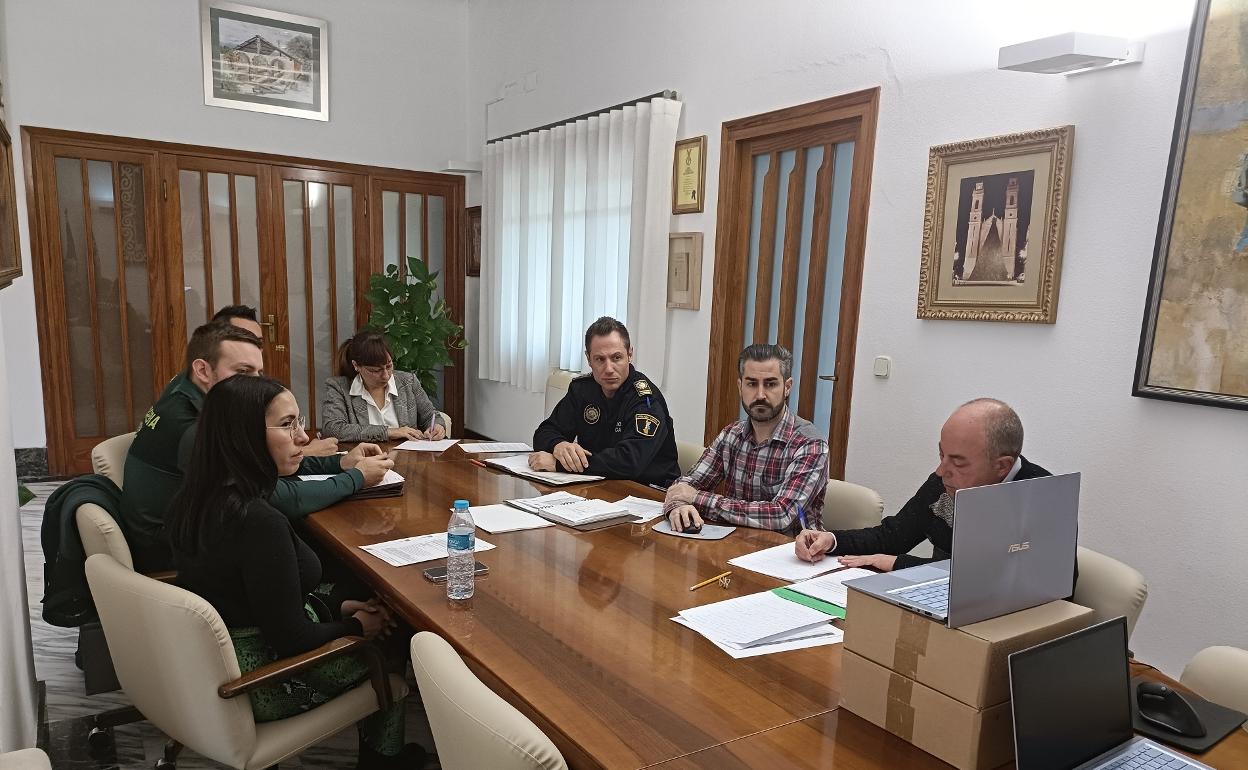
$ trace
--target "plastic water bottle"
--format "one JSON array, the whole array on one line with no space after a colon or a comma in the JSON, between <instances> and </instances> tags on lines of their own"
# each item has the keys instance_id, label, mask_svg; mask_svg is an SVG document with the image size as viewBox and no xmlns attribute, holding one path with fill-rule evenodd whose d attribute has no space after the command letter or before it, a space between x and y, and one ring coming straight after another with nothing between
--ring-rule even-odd
<instances>
[{"instance_id":1,"label":"plastic water bottle","mask_svg":"<svg viewBox=\"0 0 1248 770\"><path fill-rule=\"evenodd\" d=\"M469 501L460 499L455 501L448 527L447 598L454 600L466 600L473 596L475 584L475 525L469 509Z\"/></svg>"}]
</instances>

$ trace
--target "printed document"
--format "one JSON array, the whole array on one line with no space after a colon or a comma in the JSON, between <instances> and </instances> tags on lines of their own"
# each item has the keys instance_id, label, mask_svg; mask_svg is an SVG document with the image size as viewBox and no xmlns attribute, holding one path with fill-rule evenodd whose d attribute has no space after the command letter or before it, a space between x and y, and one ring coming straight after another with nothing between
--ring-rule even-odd
<instances>
[{"instance_id":1,"label":"printed document","mask_svg":"<svg viewBox=\"0 0 1248 770\"><path fill-rule=\"evenodd\" d=\"M506 504L493 504L480 506L471 506L469 510L477 527L493 534L555 526L554 523L535 515Z\"/></svg>"},{"instance_id":2,"label":"printed document","mask_svg":"<svg viewBox=\"0 0 1248 770\"><path fill-rule=\"evenodd\" d=\"M563 485L602 480L601 476L558 472L534 471L528 466L528 457L524 455L516 455L512 457L485 459L486 464L506 471L518 476L551 485Z\"/></svg>"},{"instance_id":3,"label":"printed document","mask_svg":"<svg viewBox=\"0 0 1248 770\"><path fill-rule=\"evenodd\" d=\"M760 644L739 649L713 639L707 639L735 659L739 659L812 647L836 644L842 642L844 634L842 630L829 624L826 628L813 635L803 636ZM692 629L691 625L679 616L670 618L679 624Z\"/></svg>"},{"instance_id":4,"label":"printed document","mask_svg":"<svg viewBox=\"0 0 1248 770\"><path fill-rule=\"evenodd\" d=\"M640 498L633 496L629 496L617 502L613 505L623 508L637 516L637 523L645 523L662 516L663 502Z\"/></svg>"},{"instance_id":5,"label":"printed document","mask_svg":"<svg viewBox=\"0 0 1248 770\"><path fill-rule=\"evenodd\" d=\"M796 556L793 543L789 542L777 546L737 557L728 561L729 564L790 582L804 580L842 567L837 557L826 557L819 562L809 563L801 560Z\"/></svg>"},{"instance_id":6,"label":"printed document","mask_svg":"<svg viewBox=\"0 0 1248 770\"><path fill-rule=\"evenodd\" d=\"M513 452L533 452L532 447L525 443L491 442L470 442L461 444L461 449L467 453L490 453Z\"/></svg>"},{"instance_id":7,"label":"printed document","mask_svg":"<svg viewBox=\"0 0 1248 770\"><path fill-rule=\"evenodd\" d=\"M829 617L824 613L784 599L768 591L757 593L683 610L679 614L692 628L713 641L722 642L737 649L797 636L796 632L819 628L829 624Z\"/></svg>"},{"instance_id":8,"label":"printed document","mask_svg":"<svg viewBox=\"0 0 1248 770\"><path fill-rule=\"evenodd\" d=\"M844 608L847 602L847 589L844 585L844 581L879 574L870 570L859 568L849 568L800 582L794 583L787 588L791 590Z\"/></svg>"},{"instance_id":9,"label":"printed document","mask_svg":"<svg viewBox=\"0 0 1248 770\"><path fill-rule=\"evenodd\" d=\"M446 559L448 555L446 531L394 540L377 544L360 546L361 549L395 567L400 567L421 562ZM496 547L478 538L475 541L474 553L492 549Z\"/></svg>"},{"instance_id":10,"label":"printed document","mask_svg":"<svg viewBox=\"0 0 1248 770\"><path fill-rule=\"evenodd\" d=\"M433 452L443 452L460 441L457 439L444 439L440 440L411 440L405 441L393 448L403 450Z\"/></svg>"}]
</instances>

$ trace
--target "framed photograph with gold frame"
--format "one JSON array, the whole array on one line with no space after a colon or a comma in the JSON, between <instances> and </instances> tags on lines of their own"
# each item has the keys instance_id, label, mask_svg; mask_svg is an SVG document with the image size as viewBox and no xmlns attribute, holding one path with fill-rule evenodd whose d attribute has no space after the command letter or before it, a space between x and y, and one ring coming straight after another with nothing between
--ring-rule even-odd
<instances>
[{"instance_id":1,"label":"framed photograph with gold frame","mask_svg":"<svg viewBox=\"0 0 1248 770\"><path fill-rule=\"evenodd\" d=\"M1074 126L1068 126L965 141L930 148L917 313L918 318L1043 323L1055 323L1073 143Z\"/></svg>"},{"instance_id":2,"label":"framed photograph with gold frame","mask_svg":"<svg viewBox=\"0 0 1248 770\"><path fill-rule=\"evenodd\" d=\"M469 251L465 274L470 277L479 277L481 268L481 206L474 206L466 208L466 220L467 234L466 241Z\"/></svg>"},{"instance_id":3,"label":"framed photograph with gold frame","mask_svg":"<svg viewBox=\"0 0 1248 770\"><path fill-rule=\"evenodd\" d=\"M700 306L700 289L702 273L701 265L702 261L703 236L701 232L680 232L669 234L668 280L667 287L667 308L699 310Z\"/></svg>"},{"instance_id":4,"label":"framed photograph with gold frame","mask_svg":"<svg viewBox=\"0 0 1248 770\"><path fill-rule=\"evenodd\" d=\"M706 159L706 135L677 141L675 147L672 182L672 214L698 213L704 210L705 167Z\"/></svg>"}]
</instances>

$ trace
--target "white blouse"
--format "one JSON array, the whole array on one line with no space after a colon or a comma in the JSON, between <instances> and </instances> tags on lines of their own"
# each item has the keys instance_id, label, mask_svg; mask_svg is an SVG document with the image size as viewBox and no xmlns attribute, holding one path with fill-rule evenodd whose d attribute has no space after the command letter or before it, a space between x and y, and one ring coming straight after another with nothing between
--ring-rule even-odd
<instances>
[{"instance_id":1,"label":"white blouse","mask_svg":"<svg viewBox=\"0 0 1248 770\"><path fill-rule=\"evenodd\" d=\"M377 406L371 395L364 387L361 376L357 374L352 383L349 392L350 396L362 398L367 406L370 425L384 425L388 427L399 427L394 405L398 392L396 382L392 376L388 382L384 406L380 410Z\"/></svg>"}]
</instances>

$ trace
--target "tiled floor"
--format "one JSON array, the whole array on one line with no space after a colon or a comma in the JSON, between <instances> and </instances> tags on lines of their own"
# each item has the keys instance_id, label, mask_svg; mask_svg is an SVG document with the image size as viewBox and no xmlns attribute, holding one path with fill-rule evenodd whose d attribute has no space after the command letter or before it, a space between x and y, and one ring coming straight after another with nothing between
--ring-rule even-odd
<instances>
[{"instance_id":1,"label":"tiled floor","mask_svg":"<svg viewBox=\"0 0 1248 770\"><path fill-rule=\"evenodd\" d=\"M83 673L75 666L74 655L77 645L77 630L52 626L42 621L40 601L43 595L43 557L39 538L44 502L59 482L28 484L38 497L21 509L21 516L36 672L45 689L45 705L40 727L39 746L48 752L54 768L71 768L85 770L112 770L116 768L151 768L160 755L167 738L147 721L114 728L113 749L97 759L88 754L86 736L90 729L90 715L130 704L122 692L85 696ZM351 727L294 759L281 763L283 769L354 768L356 759L356 731ZM411 695L407 702L407 741L421 743L432 755L433 742L425 716L417 697ZM177 762L178 770L196 770L200 768L220 768L225 767L184 749Z\"/></svg>"}]
</instances>

